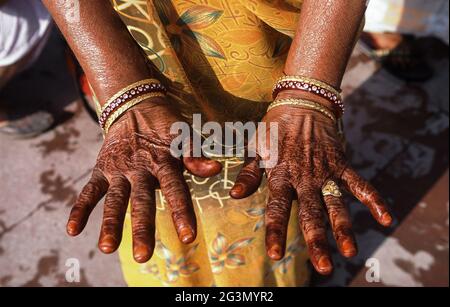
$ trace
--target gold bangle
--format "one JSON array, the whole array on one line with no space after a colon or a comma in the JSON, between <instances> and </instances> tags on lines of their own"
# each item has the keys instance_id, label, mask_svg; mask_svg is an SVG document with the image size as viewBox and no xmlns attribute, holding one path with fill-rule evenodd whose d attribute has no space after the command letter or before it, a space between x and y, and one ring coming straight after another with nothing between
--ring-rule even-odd
<instances>
[{"instance_id":1,"label":"gold bangle","mask_svg":"<svg viewBox=\"0 0 450 307\"><path fill-rule=\"evenodd\" d=\"M281 82L292 81L310 83L308 84L314 85L320 87L329 91L338 97L339 100L342 100L341 90L338 90L332 86L322 81L316 79L303 76L283 76L275 83L277 84ZM274 86L274 90L276 89Z\"/></svg>"},{"instance_id":2,"label":"gold bangle","mask_svg":"<svg viewBox=\"0 0 450 307\"><path fill-rule=\"evenodd\" d=\"M118 94L122 94L113 101L103 109L101 114L98 119L100 126L104 129L109 117L115 112L123 105L130 101L134 100L138 97L151 93L161 93L166 94L167 90L161 83L151 81L154 79L146 79L133 84L122 90L112 98L115 98ZM122 91L127 90L124 92Z\"/></svg>"},{"instance_id":3,"label":"gold bangle","mask_svg":"<svg viewBox=\"0 0 450 307\"><path fill-rule=\"evenodd\" d=\"M268 112L274 108L280 106L289 105L317 111L321 113L329 118L334 122L337 123L337 119L333 113L332 111L320 104L315 102L303 99L281 99L273 102L269 107L267 111Z\"/></svg>"},{"instance_id":4,"label":"gold bangle","mask_svg":"<svg viewBox=\"0 0 450 307\"><path fill-rule=\"evenodd\" d=\"M113 113L108 119L105 124L104 131L105 136L108 132L113 123L122 115L132 107L142 102L147 99L157 97L165 97L165 93L156 92L154 93L149 93L138 97L124 104Z\"/></svg>"},{"instance_id":5,"label":"gold bangle","mask_svg":"<svg viewBox=\"0 0 450 307\"><path fill-rule=\"evenodd\" d=\"M140 86L143 85L151 83L157 84L161 84L159 80L155 79L146 79L134 83L122 89L109 99L102 107L100 111L101 115L107 108L109 106L116 100L124 94L132 89Z\"/></svg>"}]
</instances>

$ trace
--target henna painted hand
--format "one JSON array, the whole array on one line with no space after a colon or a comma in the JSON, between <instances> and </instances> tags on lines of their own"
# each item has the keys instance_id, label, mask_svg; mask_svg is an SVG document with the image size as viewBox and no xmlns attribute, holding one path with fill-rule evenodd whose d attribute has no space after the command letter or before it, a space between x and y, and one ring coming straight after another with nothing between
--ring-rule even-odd
<instances>
[{"instance_id":1,"label":"henna painted hand","mask_svg":"<svg viewBox=\"0 0 450 307\"><path fill-rule=\"evenodd\" d=\"M196 220L189 190L183 176L183 166L193 174L200 177L208 177L216 175L221 172L221 163L203 158L190 158L176 159L171 155L170 146L174 136L169 135L171 124L180 120L177 114L163 98L153 98L151 102L144 102L132 108L112 126L105 140L89 183L85 186L71 212L67 228L69 235L76 236L82 232L94 207L106 195L103 219L99 241L99 249L105 253L113 253L120 245L124 220L129 200L131 201L131 211L134 259L140 263L147 262L152 256L155 244L155 189L160 187L171 211L174 224L180 239L184 244L192 243L196 236Z\"/></svg>"},{"instance_id":2,"label":"henna painted hand","mask_svg":"<svg viewBox=\"0 0 450 307\"><path fill-rule=\"evenodd\" d=\"M331 179L348 190L369 208L375 219L383 226L390 226L392 219L383 200L373 187L348 166L334 123L329 119L320 113L289 106L280 106L269 111L264 120L266 123L277 122L279 126L279 135L278 139L279 149L278 163L275 167L265 170L268 179L269 197L266 213L266 247L269 257L274 260L281 260L285 255L287 229L293 199L297 198L299 202L298 220L307 244L312 264L320 274L330 274L333 268L326 233L326 226L323 207L325 208L339 249L344 257L354 257L357 253L356 243L351 229L352 225L348 210L342 199L332 196L322 196L322 187ZM233 198L240 199L249 196L258 189L264 172L259 166L259 158L246 162L237 179L235 185L230 193Z\"/></svg>"}]
</instances>

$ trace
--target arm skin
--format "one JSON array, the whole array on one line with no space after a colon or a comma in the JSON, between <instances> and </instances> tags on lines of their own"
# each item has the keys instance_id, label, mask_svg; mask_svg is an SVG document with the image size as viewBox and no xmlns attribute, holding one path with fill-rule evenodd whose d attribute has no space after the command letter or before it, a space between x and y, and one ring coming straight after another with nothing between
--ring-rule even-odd
<instances>
[{"instance_id":1,"label":"arm skin","mask_svg":"<svg viewBox=\"0 0 450 307\"><path fill-rule=\"evenodd\" d=\"M325 82L339 89L350 56L352 52L357 36L366 8L366 0L351 0L347 1L331 0L305 0L303 4L300 19L297 30L288 58L285 69L286 75L302 75L311 77Z\"/></svg>"},{"instance_id":2,"label":"arm skin","mask_svg":"<svg viewBox=\"0 0 450 307\"><path fill-rule=\"evenodd\" d=\"M80 22L70 22L66 17L67 12L62 2L71 2L67 1L43 0L44 4L48 9L81 65L101 104L103 104L118 91L132 83L152 77L152 73L147 64L145 57L143 57L140 49L108 0L80 0Z\"/></svg>"},{"instance_id":3,"label":"arm skin","mask_svg":"<svg viewBox=\"0 0 450 307\"><path fill-rule=\"evenodd\" d=\"M297 218L307 244L312 264L320 274L331 274L333 267L327 239L324 211L326 211L339 250L344 257L354 257L357 252L357 246L351 229L352 225L348 210L341 198L322 196L321 189L330 178L348 190L369 208L375 219L383 226L388 226L393 222L384 202L376 190L353 170L349 166L337 133L336 125L320 113L289 106L282 106L270 110L263 120L268 123L277 122L279 126L278 144L279 148L278 164L273 168L265 170L268 180L269 196L266 212L266 247L268 256L274 260L283 258L286 246L287 229L293 200L298 199L299 207ZM299 25L288 58L285 69L286 75L302 75L321 80L339 89L364 14L366 0L304 0ZM230 194L237 199L247 197L256 191L261 181L263 174L257 159L247 161L240 173ZM327 100L312 94L293 90L281 92L277 98L300 98L312 100L331 108L333 107Z\"/></svg>"},{"instance_id":4,"label":"arm skin","mask_svg":"<svg viewBox=\"0 0 450 307\"><path fill-rule=\"evenodd\" d=\"M90 179L83 189L72 209L67 226L67 232L73 236L79 235L86 225L90 214L98 202L106 195L103 218L98 246L103 253L112 253L120 246L123 224L129 199L131 203L131 215L134 259L141 264L147 262L152 256L155 245L155 189L160 187L169 205L176 230L181 241L187 244L193 242L196 236L196 221L190 193L183 176L183 168L200 177L208 177L216 175L222 170L220 163L202 158L191 158L175 159L170 152L170 145L174 136L170 135L171 124L182 120L178 113L164 98L151 98L132 108L117 120L107 134ZM46 6L56 22L82 66L94 90L102 105L117 92L132 83L151 77L153 72L149 69L145 57L108 0L79 0L81 17L79 22L73 22L68 18L64 3L60 0L43 0Z\"/></svg>"},{"instance_id":5,"label":"arm skin","mask_svg":"<svg viewBox=\"0 0 450 307\"><path fill-rule=\"evenodd\" d=\"M358 0L343 1L335 0L321 0L317 1L305 0L303 4L299 23L296 32L287 60L284 71L286 75L302 75L317 79L339 89L350 57L353 50L366 8L366 0ZM329 101L321 97L312 94L293 91L284 91L279 98L296 97L315 100L332 109L333 107Z\"/></svg>"}]
</instances>

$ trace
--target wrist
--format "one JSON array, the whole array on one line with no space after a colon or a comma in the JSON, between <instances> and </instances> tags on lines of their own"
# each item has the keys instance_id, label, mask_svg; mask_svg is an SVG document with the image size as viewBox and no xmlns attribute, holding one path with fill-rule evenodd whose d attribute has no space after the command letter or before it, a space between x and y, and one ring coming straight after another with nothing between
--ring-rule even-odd
<instances>
[{"instance_id":1,"label":"wrist","mask_svg":"<svg viewBox=\"0 0 450 307\"><path fill-rule=\"evenodd\" d=\"M165 97L167 90L158 80L152 79L145 79L130 85L122 89L109 99L107 103L103 105L99 113L99 124L106 134L113 123L120 117L134 107L153 98L161 97Z\"/></svg>"},{"instance_id":2,"label":"wrist","mask_svg":"<svg viewBox=\"0 0 450 307\"><path fill-rule=\"evenodd\" d=\"M164 97L153 97L143 100L142 102L130 107L113 121L105 133L105 135L112 133L115 130L120 129L121 123L130 119L131 118L137 119L138 118L145 119L150 121L154 121L156 114L161 113L161 108L169 106L167 99Z\"/></svg>"},{"instance_id":3,"label":"wrist","mask_svg":"<svg viewBox=\"0 0 450 307\"><path fill-rule=\"evenodd\" d=\"M143 80L147 80L152 79L152 75L151 70L141 69L147 65L143 62L139 71L139 67L132 67L120 64L115 64L121 67L126 67L120 72L113 68L109 68L107 72L99 73L96 71L86 71L86 75L91 84L93 90L102 107L103 108L115 95L131 85L139 82ZM108 65L109 67L113 67L115 65Z\"/></svg>"},{"instance_id":4,"label":"wrist","mask_svg":"<svg viewBox=\"0 0 450 307\"><path fill-rule=\"evenodd\" d=\"M294 90L290 89L288 90L284 90L280 92L277 96L275 100L286 99L304 99L312 101L320 104L326 108L332 111L336 114L339 114L339 111L336 105L328 100L328 99L321 97L313 93L300 90Z\"/></svg>"},{"instance_id":5,"label":"wrist","mask_svg":"<svg viewBox=\"0 0 450 307\"><path fill-rule=\"evenodd\" d=\"M153 97L143 101L143 102L136 105L130 108L126 113L133 113L148 114L155 111L155 108L163 106L168 106L168 102L166 97Z\"/></svg>"}]
</instances>

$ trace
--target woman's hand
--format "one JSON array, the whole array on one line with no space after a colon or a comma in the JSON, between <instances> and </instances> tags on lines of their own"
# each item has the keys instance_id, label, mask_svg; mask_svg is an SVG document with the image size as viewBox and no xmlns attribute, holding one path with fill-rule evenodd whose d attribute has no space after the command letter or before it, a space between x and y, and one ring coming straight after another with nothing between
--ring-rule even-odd
<instances>
[{"instance_id":1,"label":"woman's hand","mask_svg":"<svg viewBox=\"0 0 450 307\"><path fill-rule=\"evenodd\" d=\"M89 183L85 186L72 210L67 227L68 233L73 236L80 234L84 228L92 211L98 202L106 195L99 244L99 249L105 253L113 253L120 245L123 225L129 201L131 201L131 211L134 259L140 263L147 262L152 256L155 244L155 216L156 212L155 189L160 187L172 213L173 221L180 240L187 244L192 243L196 236L196 220L190 193L183 176L183 167L198 177L208 177L220 174L222 164L203 158L185 158L181 160L171 156L170 146L174 136L170 135L170 126L181 119L165 99L153 98L134 107L127 112L111 127L100 152Z\"/></svg>"},{"instance_id":2,"label":"woman's hand","mask_svg":"<svg viewBox=\"0 0 450 307\"><path fill-rule=\"evenodd\" d=\"M357 254L357 247L353 233L349 212L341 197L322 196L322 189L327 182L332 180L349 191L368 207L376 220L383 226L390 226L392 219L386 207L385 203L375 189L349 166L340 143L336 127L332 120L320 113L291 106L280 106L269 111L263 121L270 123L278 123L278 162L275 167L265 170L268 179L269 197L266 212L266 247L269 257L274 260L281 260L285 253L287 230L293 199L297 198L299 205L297 217L307 244L312 264L320 274L331 274L332 264L326 233L325 212L327 213L337 245L343 256L352 257ZM234 198L240 199L248 196L257 190L264 172L259 166L259 158L247 161L240 173L230 194Z\"/></svg>"}]
</instances>

